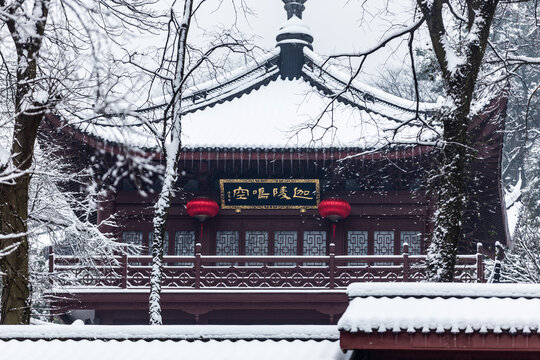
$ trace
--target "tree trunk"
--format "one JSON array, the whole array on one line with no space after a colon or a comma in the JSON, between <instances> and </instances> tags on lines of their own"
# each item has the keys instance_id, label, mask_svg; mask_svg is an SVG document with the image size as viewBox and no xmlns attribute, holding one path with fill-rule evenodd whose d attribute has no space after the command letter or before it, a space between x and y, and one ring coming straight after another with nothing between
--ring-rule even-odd
<instances>
[{"instance_id":1,"label":"tree trunk","mask_svg":"<svg viewBox=\"0 0 540 360\"><path fill-rule=\"evenodd\" d=\"M470 158L467 135L467 127L468 123L467 112L458 111L451 111L441 114L446 142L442 151L439 172L434 178L435 190L438 195L435 226L428 252L428 276L429 281L450 282L454 281L454 271L459 240L462 238L462 224L467 201L467 190L466 183L468 163Z\"/></svg>"},{"instance_id":2,"label":"tree trunk","mask_svg":"<svg viewBox=\"0 0 540 360\"><path fill-rule=\"evenodd\" d=\"M464 216L468 198L467 187L468 165L473 155L470 150L468 135L468 129L470 122L470 111L476 84L489 36L491 23L499 0L467 0L463 2L464 12L460 17L456 17L457 24L448 21L444 14L449 4L445 0L416 1L426 21L435 55L440 67L445 89L447 105L439 113L440 122L443 126L442 142L443 146L439 172L434 178L433 186L438 198L437 207L434 218L435 226L428 251L428 267L427 278L432 281L453 282L458 244L463 235ZM455 25L463 32L463 36L456 38Z\"/></svg>"},{"instance_id":3,"label":"tree trunk","mask_svg":"<svg viewBox=\"0 0 540 360\"><path fill-rule=\"evenodd\" d=\"M15 250L0 258L0 270L5 274L2 275L1 318L1 324L28 324L30 319L30 293L28 260L29 256L28 231L28 202L30 175L38 129L46 108L45 104L36 102L33 97L34 89L38 86L35 82L37 75L37 61L41 47L49 9L49 0L36 0L32 7L33 23L19 18L21 14L15 13L18 7L13 7L8 10L11 15L6 22L16 49L17 57L14 127L11 152L11 166L18 171L18 175L11 184L0 184L0 234L7 237L2 243L4 249L16 243L20 243ZM29 27L36 32L31 36L27 36ZM0 5L5 5L4 1L0 0Z\"/></svg>"},{"instance_id":4,"label":"tree trunk","mask_svg":"<svg viewBox=\"0 0 540 360\"><path fill-rule=\"evenodd\" d=\"M2 240L2 248L6 249L15 244L19 243L15 250L2 257L0 261L0 270L4 275L2 276L1 319L1 324L28 324L30 317L30 300L28 257L28 237L24 235L16 238ZM15 185L0 185L0 198L5 199L2 203L0 209L0 231L2 235L13 234L26 234L27 230L28 195L29 175L24 175L16 179Z\"/></svg>"},{"instance_id":5,"label":"tree trunk","mask_svg":"<svg viewBox=\"0 0 540 360\"><path fill-rule=\"evenodd\" d=\"M181 91L184 78L186 53L187 49L187 37L192 16L193 0L185 0L182 20L178 29L177 55L174 81L172 90L173 96L171 101L172 115L170 129L164 124L162 144L163 153L166 163L164 182L155 206L155 211L153 223L154 227L154 241L152 245L152 261L151 286L149 302L150 325L162 325L161 306L161 286L162 282L163 244L165 237L167 219L178 175L177 173L181 150L181 102L182 96ZM170 144L165 143L167 134L171 137ZM166 107L164 119L166 119L170 107Z\"/></svg>"},{"instance_id":6,"label":"tree trunk","mask_svg":"<svg viewBox=\"0 0 540 360\"><path fill-rule=\"evenodd\" d=\"M28 239L28 208L29 186L31 177L28 171L31 166L38 129L43 115L41 111L32 114L19 111L16 117L12 149L12 160L14 167L21 173L14 179L12 184L0 184L0 199L4 199L0 205L0 233L5 236L14 236L2 241L2 248L5 249L14 244L20 243L15 250L0 259L0 269L4 275L2 276L1 319L2 324L28 324L30 316L30 299L28 253L29 248ZM21 101L29 93L22 94L17 95L17 109L19 109Z\"/></svg>"},{"instance_id":7,"label":"tree trunk","mask_svg":"<svg viewBox=\"0 0 540 360\"><path fill-rule=\"evenodd\" d=\"M149 310L149 321L150 325L162 325L161 306L161 291L163 272L162 273L163 261L163 245L166 238L166 224L173 192L174 185L177 177L170 173L174 176L166 176L163 187L159 195L159 198L156 204L153 222L154 230L154 234L151 251L152 251L152 263L150 283Z\"/></svg>"}]
</instances>

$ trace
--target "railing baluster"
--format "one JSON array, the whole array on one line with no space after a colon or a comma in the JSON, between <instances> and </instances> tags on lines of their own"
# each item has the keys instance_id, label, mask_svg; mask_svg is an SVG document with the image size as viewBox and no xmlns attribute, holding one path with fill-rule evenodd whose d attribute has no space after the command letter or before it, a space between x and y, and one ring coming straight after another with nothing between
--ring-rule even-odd
<instances>
[{"instance_id":1,"label":"railing baluster","mask_svg":"<svg viewBox=\"0 0 540 360\"><path fill-rule=\"evenodd\" d=\"M128 256L126 252L125 253L126 249L124 249L124 253L122 255L122 261L121 259L122 265L122 282L121 287L126 290L128 281L127 282L128 270L127 272L128 266Z\"/></svg>"},{"instance_id":2,"label":"railing baluster","mask_svg":"<svg viewBox=\"0 0 540 360\"><path fill-rule=\"evenodd\" d=\"M195 265L194 263L195 271L195 287L196 289L200 289L201 268L201 245L200 243L196 243L195 248Z\"/></svg>"},{"instance_id":3,"label":"railing baluster","mask_svg":"<svg viewBox=\"0 0 540 360\"><path fill-rule=\"evenodd\" d=\"M49 282L51 285L52 287L53 283L53 279L52 275L54 271L54 258L53 247L51 246L49 246L49 254L48 258L49 264Z\"/></svg>"},{"instance_id":4,"label":"railing baluster","mask_svg":"<svg viewBox=\"0 0 540 360\"><path fill-rule=\"evenodd\" d=\"M482 253L483 251L483 247L482 243L478 242L477 244L476 265L477 277L476 282L485 282L484 275L483 261L483 257Z\"/></svg>"},{"instance_id":5,"label":"railing baluster","mask_svg":"<svg viewBox=\"0 0 540 360\"><path fill-rule=\"evenodd\" d=\"M334 243L330 243L329 248L329 285L330 289L334 289L335 287L335 273L336 269L335 262L335 245Z\"/></svg>"},{"instance_id":6,"label":"railing baluster","mask_svg":"<svg viewBox=\"0 0 540 360\"><path fill-rule=\"evenodd\" d=\"M403 282L408 282L409 280L409 272L410 268L409 263L409 247L408 243L405 242L403 245Z\"/></svg>"}]
</instances>

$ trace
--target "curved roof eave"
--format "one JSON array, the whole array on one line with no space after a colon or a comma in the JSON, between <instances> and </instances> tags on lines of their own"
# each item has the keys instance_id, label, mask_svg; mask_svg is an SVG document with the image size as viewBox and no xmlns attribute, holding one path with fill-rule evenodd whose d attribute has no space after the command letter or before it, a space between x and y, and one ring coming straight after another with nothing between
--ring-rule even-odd
<instances>
[{"instance_id":1,"label":"curved roof eave","mask_svg":"<svg viewBox=\"0 0 540 360\"><path fill-rule=\"evenodd\" d=\"M356 80L329 64L323 58L313 51L304 47L304 55L309 62L303 68L303 74L310 79L310 84L319 86L325 91L331 94L338 94L337 100L342 102L368 112L373 112L392 120L400 120L384 112L369 106L369 103L375 104L378 103L386 107L406 113L429 117L439 108L438 104L434 103L417 102L399 97L385 92L379 89ZM345 96L352 93L358 100L363 99L363 102Z\"/></svg>"},{"instance_id":2,"label":"curved roof eave","mask_svg":"<svg viewBox=\"0 0 540 360\"><path fill-rule=\"evenodd\" d=\"M316 89L328 95L339 94L336 99L342 103L370 113L375 113L391 120L399 121L403 120L400 115L410 114L416 116L430 117L438 108L438 104L418 102L401 98L355 80L350 83L350 77L332 66L327 66L323 58L308 48L304 46L304 65L302 69L302 78ZM211 80L196 87L186 90L182 101L185 106L182 113L186 114L191 113L229 101L239 98L270 83L282 75L279 66L279 60L281 53L279 46L272 51L257 59L251 64L240 67L216 79Z\"/></svg>"}]
</instances>

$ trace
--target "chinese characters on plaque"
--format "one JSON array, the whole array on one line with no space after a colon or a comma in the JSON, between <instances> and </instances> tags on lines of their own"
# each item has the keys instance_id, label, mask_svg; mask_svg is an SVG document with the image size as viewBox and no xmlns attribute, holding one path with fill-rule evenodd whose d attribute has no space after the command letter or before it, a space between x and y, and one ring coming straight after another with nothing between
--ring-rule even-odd
<instances>
[{"instance_id":1,"label":"chinese characters on plaque","mask_svg":"<svg viewBox=\"0 0 540 360\"><path fill-rule=\"evenodd\" d=\"M319 179L248 179L244 180L232 179L220 179L221 203L221 209L251 208L256 209L278 209L317 208L320 198Z\"/></svg>"}]
</instances>

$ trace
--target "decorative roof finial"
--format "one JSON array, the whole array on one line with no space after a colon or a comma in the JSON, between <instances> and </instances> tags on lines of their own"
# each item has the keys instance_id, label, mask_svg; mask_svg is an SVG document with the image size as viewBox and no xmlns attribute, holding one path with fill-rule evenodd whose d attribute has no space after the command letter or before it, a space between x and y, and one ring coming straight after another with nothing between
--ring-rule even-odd
<instances>
[{"instance_id":1,"label":"decorative roof finial","mask_svg":"<svg viewBox=\"0 0 540 360\"><path fill-rule=\"evenodd\" d=\"M305 8L304 3L308 0L281 0L285 3L284 7L287 12L287 19L290 19L294 16L298 17L298 18L302 19L302 12L303 12Z\"/></svg>"},{"instance_id":2,"label":"decorative roof finial","mask_svg":"<svg viewBox=\"0 0 540 360\"><path fill-rule=\"evenodd\" d=\"M314 39L309 28L302 19L302 13L305 8L304 3L308 0L281 0L285 3L284 7L287 12L288 19L285 23L281 25L276 38L277 44L281 49L279 62L278 62L282 78L287 78L292 79L302 77L302 69L305 63L304 51L304 47L308 47L309 49L313 50L312 44Z\"/></svg>"}]
</instances>

